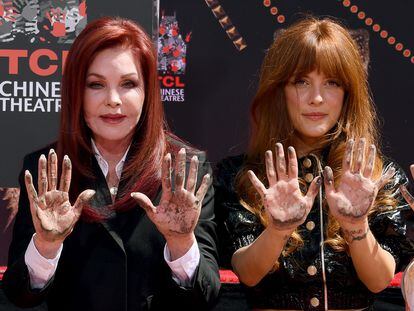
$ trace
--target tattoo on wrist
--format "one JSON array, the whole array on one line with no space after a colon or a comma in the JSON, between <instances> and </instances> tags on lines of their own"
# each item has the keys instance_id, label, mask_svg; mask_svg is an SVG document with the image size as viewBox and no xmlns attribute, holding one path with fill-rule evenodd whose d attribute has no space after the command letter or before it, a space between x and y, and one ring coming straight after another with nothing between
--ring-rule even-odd
<instances>
[{"instance_id":1,"label":"tattoo on wrist","mask_svg":"<svg viewBox=\"0 0 414 311\"><path fill-rule=\"evenodd\" d=\"M370 230L368 226L365 232L363 229L354 230L350 230L342 229L345 241L349 244L353 243L355 241L360 241L366 238Z\"/></svg>"}]
</instances>

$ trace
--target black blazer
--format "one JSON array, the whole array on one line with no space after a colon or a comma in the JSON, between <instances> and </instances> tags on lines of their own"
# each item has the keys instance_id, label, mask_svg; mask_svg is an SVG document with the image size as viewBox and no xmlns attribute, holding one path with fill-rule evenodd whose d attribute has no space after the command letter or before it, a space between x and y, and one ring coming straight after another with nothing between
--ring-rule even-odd
<instances>
[{"instance_id":1,"label":"black blazer","mask_svg":"<svg viewBox=\"0 0 414 311\"><path fill-rule=\"evenodd\" d=\"M31 290L28 270L24 260L24 255L34 231L24 180L24 170L29 169L33 176L33 180L37 182L37 166L39 155L48 153L48 148L25 156L23 168L19 178L21 191L18 211L15 222L12 241L9 251L8 268L3 277L3 287L8 298L18 306L35 306L46 300L50 310L97 310L101 311L128 310L158 310L177 309L182 310L207 309L212 306L218 294L220 286L217 261L215 224L214 219L213 187L210 187L205 197L200 217L195 232L200 252L200 262L191 288L184 288L177 285L172 278L171 270L165 262L163 255L165 240L140 207L116 215L105 223L92 223L79 220L73 231L64 242L63 249L54 278L41 290ZM97 206L104 206L111 203L111 197L104 177L95 158L91 157L92 164L98 180L81 185L83 190L88 188L96 190L92 205ZM202 152L199 156L200 162L198 180L198 186L204 174L212 172L210 166L205 160L205 156ZM154 203L159 201L161 193L160 187ZM123 184L121 180L120 192Z\"/></svg>"}]
</instances>

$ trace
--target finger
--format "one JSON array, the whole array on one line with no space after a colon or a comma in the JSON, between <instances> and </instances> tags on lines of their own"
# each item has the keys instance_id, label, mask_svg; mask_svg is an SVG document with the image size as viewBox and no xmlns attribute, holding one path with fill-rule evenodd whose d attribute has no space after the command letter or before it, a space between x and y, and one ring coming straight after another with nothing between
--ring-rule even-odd
<instances>
[{"instance_id":1,"label":"finger","mask_svg":"<svg viewBox=\"0 0 414 311\"><path fill-rule=\"evenodd\" d=\"M63 159L62 170L62 172L60 182L60 190L64 192L69 192L71 180L72 167L71 162L68 156L66 154Z\"/></svg>"},{"instance_id":2,"label":"finger","mask_svg":"<svg viewBox=\"0 0 414 311\"><path fill-rule=\"evenodd\" d=\"M382 189L393 177L395 173L395 169L396 168L392 167L386 171L377 182L377 184L378 190Z\"/></svg>"},{"instance_id":3,"label":"finger","mask_svg":"<svg viewBox=\"0 0 414 311\"><path fill-rule=\"evenodd\" d=\"M306 194L306 200L307 198L309 205L307 206L312 206L316 196L318 193L320 189L320 185L322 184L322 180L321 176L316 176L318 177L315 177L310 185Z\"/></svg>"},{"instance_id":4,"label":"finger","mask_svg":"<svg viewBox=\"0 0 414 311\"><path fill-rule=\"evenodd\" d=\"M36 190L33 184L33 179L31 174L27 169L25 172L25 184L28 197L31 204L31 205L39 203L38 202L38 195Z\"/></svg>"},{"instance_id":5,"label":"finger","mask_svg":"<svg viewBox=\"0 0 414 311\"><path fill-rule=\"evenodd\" d=\"M40 226L39 221L39 219L37 214L38 204L38 196L33 184L32 176L28 170L26 170L25 173L25 184L30 204L30 210L32 218L32 220L36 231L37 233Z\"/></svg>"},{"instance_id":6,"label":"finger","mask_svg":"<svg viewBox=\"0 0 414 311\"><path fill-rule=\"evenodd\" d=\"M145 194L138 192L133 192L132 194L131 192L131 197L137 202L140 207L145 208L143 209L147 212L145 213L155 214L157 213L156 206L155 208L151 201Z\"/></svg>"},{"instance_id":7,"label":"finger","mask_svg":"<svg viewBox=\"0 0 414 311\"><path fill-rule=\"evenodd\" d=\"M372 177L374 169L374 165L376 156L376 149L375 145L370 145L369 148L369 150L367 162L364 169L363 176L370 179Z\"/></svg>"},{"instance_id":8,"label":"finger","mask_svg":"<svg viewBox=\"0 0 414 311\"><path fill-rule=\"evenodd\" d=\"M400 188L400 190L404 198L413 210L414 210L414 197L410 194L405 185L401 185Z\"/></svg>"},{"instance_id":9,"label":"finger","mask_svg":"<svg viewBox=\"0 0 414 311\"><path fill-rule=\"evenodd\" d=\"M52 149L51 148L48 157L48 176L49 190L56 190L57 188L57 156L54 150Z\"/></svg>"},{"instance_id":10,"label":"finger","mask_svg":"<svg viewBox=\"0 0 414 311\"><path fill-rule=\"evenodd\" d=\"M38 164L38 195L40 196L44 195L44 193L48 191L47 169L47 162L46 157L42 154L39 159Z\"/></svg>"},{"instance_id":11,"label":"finger","mask_svg":"<svg viewBox=\"0 0 414 311\"><path fill-rule=\"evenodd\" d=\"M360 138L358 142L356 154L355 152L355 157L354 173L359 174L361 173L361 171L363 164L365 156L364 157L365 151L365 138Z\"/></svg>"},{"instance_id":12,"label":"finger","mask_svg":"<svg viewBox=\"0 0 414 311\"><path fill-rule=\"evenodd\" d=\"M194 194L195 190L198 172L198 167L199 163L198 158L197 156L193 156L191 160L191 162L188 176L186 186L187 191L188 191L193 194Z\"/></svg>"},{"instance_id":13,"label":"finger","mask_svg":"<svg viewBox=\"0 0 414 311\"><path fill-rule=\"evenodd\" d=\"M269 184L269 186L270 186L274 185L277 181L277 178L274 166L273 157L272 151L269 150L265 152L265 160L266 172Z\"/></svg>"},{"instance_id":14,"label":"finger","mask_svg":"<svg viewBox=\"0 0 414 311\"><path fill-rule=\"evenodd\" d=\"M414 165L413 163L410 167L411 174L414 179Z\"/></svg>"},{"instance_id":15,"label":"finger","mask_svg":"<svg viewBox=\"0 0 414 311\"><path fill-rule=\"evenodd\" d=\"M295 147L290 146L289 148L288 146L288 175L290 179L297 179L298 177L298 166L296 152L294 148Z\"/></svg>"},{"instance_id":16,"label":"finger","mask_svg":"<svg viewBox=\"0 0 414 311\"><path fill-rule=\"evenodd\" d=\"M349 139L346 144L344 157L343 158L342 169L343 167L343 173L344 173L349 170L350 170L352 162L352 157L354 141L353 139Z\"/></svg>"},{"instance_id":17,"label":"finger","mask_svg":"<svg viewBox=\"0 0 414 311\"><path fill-rule=\"evenodd\" d=\"M203 179L201 184L196 194L196 197L198 202L202 202L210 186L210 181L211 179L210 174L207 174L203 176ZM201 205L202 204L198 205L201 206Z\"/></svg>"},{"instance_id":18,"label":"finger","mask_svg":"<svg viewBox=\"0 0 414 311\"><path fill-rule=\"evenodd\" d=\"M325 190L327 195L330 194L335 193L334 180L333 172L331 168L328 166L326 166L323 171Z\"/></svg>"},{"instance_id":19,"label":"finger","mask_svg":"<svg viewBox=\"0 0 414 311\"><path fill-rule=\"evenodd\" d=\"M186 153L185 148L182 148L178 153L176 158L175 169L175 190L178 190L183 188L184 187L185 173L186 157Z\"/></svg>"},{"instance_id":20,"label":"finger","mask_svg":"<svg viewBox=\"0 0 414 311\"><path fill-rule=\"evenodd\" d=\"M257 191L261 196L263 198L265 194L266 190L265 186L263 184L257 177L252 170L249 170L247 173L250 180L253 185Z\"/></svg>"},{"instance_id":21,"label":"finger","mask_svg":"<svg viewBox=\"0 0 414 311\"><path fill-rule=\"evenodd\" d=\"M277 143L276 146L276 168L278 179L279 180L285 180L287 179L286 168L286 162L283 147L281 143Z\"/></svg>"},{"instance_id":22,"label":"finger","mask_svg":"<svg viewBox=\"0 0 414 311\"><path fill-rule=\"evenodd\" d=\"M74 205L74 210L75 214L79 217L84 207L88 205L90 201L95 194L95 191L90 189L86 189L88 190L84 190L78 197Z\"/></svg>"},{"instance_id":23,"label":"finger","mask_svg":"<svg viewBox=\"0 0 414 311\"><path fill-rule=\"evenodd\" d=\"M162 164L162 184L163 190L164 192L171 191L171 154L169 153L167 153L164 157Z\"/></svg>"}]
</instances>

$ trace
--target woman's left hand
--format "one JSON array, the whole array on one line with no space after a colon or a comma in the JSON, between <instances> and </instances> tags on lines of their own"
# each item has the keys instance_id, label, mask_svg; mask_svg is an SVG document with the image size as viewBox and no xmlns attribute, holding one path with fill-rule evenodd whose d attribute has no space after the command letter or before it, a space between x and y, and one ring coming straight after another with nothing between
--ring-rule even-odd
<instances>
[{"instance_id":1,"label":"woman's left hand","mask_svg":"<svg viewBox=\"0 0 414 311\"><path fill-rule=\"evenodd\" d=\"M197 192L195 191L197 179L198 167L198 159L196 155L192 157L188 176L185 187L186 151L182 147L177 156L175 166L175 187L172 191L171 178L171 156L169 153L163 158L162 173L162 195L158 206L154 206L151 201L145 194L137 192L130 194L145 210L147 215L166 239L172 257L182 257L179 255L184 255L195 241L194 230L200 214L203 199L206 194L210 184L210 175L206 174L203 178L202 182Z\"/></svg>"},{"instance_id":2,"label":"woman's left hand","mask_svg":"<svg viewBox=\"0 0 414 311\"><path fill-rule=\"evenodd\" d=\"M339 186L335 190L333 172L331 168L327 166L324 170L324 181L327 201L332 214L340 224L342 228L349 226L354 226L360 224L367 224L367 216L369 211L373 205L378 192L389 180L394 175L395 171L392 167L377 181L372 180L376 155L376 149L374 145L369 145L368 158L365 160L366 149L365 144L365 138L360 138L357 149L354 153L354 141L351 139L347 141L345 154L343 160L343 170Z\"/></svg>"},{"instance_id":3,"label":"woman's left hand","mask_svg":"<svg viewBox=\"0 0 414 311\"><path fill-rule=\"evenodd\" d=\"M405 185L401 185L400 188L402 194L405 199L410 206L413 210L414 212L414 199L413 195L410 194L407 189ZM414 179L414 165L413 163L410 167L410 170L413 177Z\"/></svg>"}]
</instances>

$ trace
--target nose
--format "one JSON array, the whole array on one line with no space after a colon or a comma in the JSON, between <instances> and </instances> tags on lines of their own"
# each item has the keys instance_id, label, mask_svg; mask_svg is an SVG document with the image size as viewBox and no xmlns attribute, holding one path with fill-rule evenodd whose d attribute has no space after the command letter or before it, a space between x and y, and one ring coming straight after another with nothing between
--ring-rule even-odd
<instances>
[{"instance_id":1,"label":"nose","mask_svg":"<svg viewBox=\"0 0 414 311\"><path fill-rule=\"evenodd\" d=\"M316 105L321 105L323 103L323 99L322 94L319 87L314 87L313 94L311 102L311 104Z\"/></svg>"},{"instance_id":2,"label":"nose","mask_svg":"<svg viewBox=\"0 0 414 311\"><path fill-rule=\"evenodd\" d=\"M114 108L120 106L122 103L121 99L117 90L114 90L110 89L108 95L106 104L111 107Z\"/></svg>"}]
</instances>

